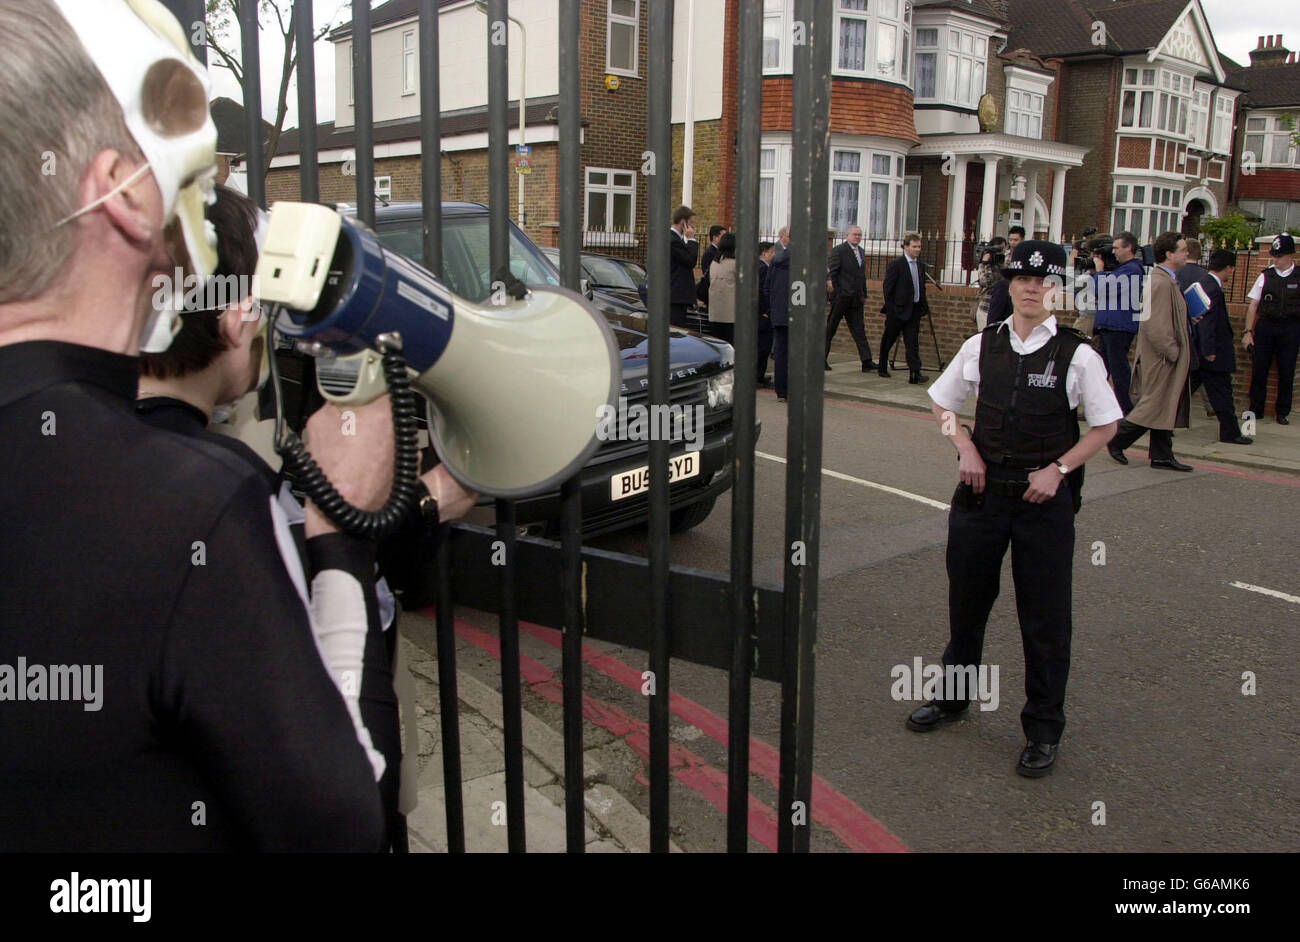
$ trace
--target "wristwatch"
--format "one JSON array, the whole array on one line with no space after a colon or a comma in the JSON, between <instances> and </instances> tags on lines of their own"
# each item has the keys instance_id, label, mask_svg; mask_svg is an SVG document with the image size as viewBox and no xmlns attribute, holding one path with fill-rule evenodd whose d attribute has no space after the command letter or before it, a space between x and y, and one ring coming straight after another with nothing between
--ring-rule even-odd
<instances>
[{"instance_id":1,"label":"wristwatch","mask_svg":"<svg viewBox=\"0 0 1300 942\"><path fill-rule=\"evenodd\" d=\"M439 525L439 509L437 500L428 489L422 479L418 484L416 508L420 518L426 527L435 528Z\"/></svg>"},{"instance_id":2,"label":"wristwatch","mask_svg":"<svg viewBox=\"0 0 1300 942\"><path fill-rule=\"evenodd\" d=\"M1057 461L1053 462L1063 476L1068 476L1071 470L1068 466L1058 459Z\"/></svg>"}]
</instances>

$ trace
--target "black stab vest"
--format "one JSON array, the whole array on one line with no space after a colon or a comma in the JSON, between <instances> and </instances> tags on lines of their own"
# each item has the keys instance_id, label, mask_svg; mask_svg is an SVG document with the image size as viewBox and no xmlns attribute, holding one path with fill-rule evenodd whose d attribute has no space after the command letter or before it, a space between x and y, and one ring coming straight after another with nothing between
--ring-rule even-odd
<instances>
[{"instance_id":1,"label":"black stab vest","mask_svg":"<svg viewBox=\"0 0 1300 942\"><path fill-rule=\"evenodd\" d=\"M1043 467L1065 454L1079 438L1077 418L1067 399L1066 375L1073 356L1084 338L1074 330L1058 326L1056 335L1040 349L1022 357L1011 348L1010 326L992 325L984 330L979 362L980 382L973 440L986 463L1024 469Z\"/></svg>"},{"instance_id":2,"label":"black stab vest","mask_svg":"<svg viewBox=\"0 0 1300 942\"><path fill-rule=\"evenodd\" d=\"M1282 318L1290 320L1300 320L1300 266L1294 266L1287 277L1280 276L1275 267L1271 266L1263 272L1264 282L1261 292L1261 298L1257 309L1259 316L1271 318Z\"/></svg>"}]
</instances>

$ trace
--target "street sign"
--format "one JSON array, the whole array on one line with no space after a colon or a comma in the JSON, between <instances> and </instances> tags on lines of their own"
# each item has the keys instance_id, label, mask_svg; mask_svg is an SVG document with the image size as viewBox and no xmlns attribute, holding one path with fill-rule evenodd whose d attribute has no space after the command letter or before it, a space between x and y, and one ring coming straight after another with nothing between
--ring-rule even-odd
<instances>
[{"instance_id":1,"label":"street sign","mask_svg":"<svg viewBox=\"0 0 1300 942\"><path fill-rule=\"evenodd\" d=\"M531 146L524 144L519 144L516 148L517 153L521 155L531 155Z\"/></svg>"},{"instance_id":2,"label":"street sign","mask_svg":"<svg viewBox=\"0 0 1300 942\"><path fill-rule=\"evenodd\" d=\"M518 154L516 161L516 173L522 175L531 173L530 156L523 154Z\"/></svg>"}]
</instances>

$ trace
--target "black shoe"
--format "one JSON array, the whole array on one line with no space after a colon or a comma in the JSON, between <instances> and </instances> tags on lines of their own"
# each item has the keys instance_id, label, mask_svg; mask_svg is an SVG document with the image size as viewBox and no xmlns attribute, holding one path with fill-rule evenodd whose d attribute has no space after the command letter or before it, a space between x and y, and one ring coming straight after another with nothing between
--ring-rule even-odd
<instances>
[{"instance_id":1,"label":"black shoe","mask_svg":"<svg viewBox=\"0 0 1300 942\"><path fill-rule=\"evenodd\" d=\"M1253 438L1239 435L1237 437L1229 439L1221 439L1220 442L1240 445L1248 445L1253 444Z\"/></svg>"},{"instance_id":2,"label":"black shoe","mask_svg":"<svg viewBox=\"0 0 1300 942\"><path fill-rule=\"evenodd\" d=\"M828 362L824 362L824 371L828 371L826 372L832 371L832 369Z\"/></svg>"},{"instance_id":3,"label":"black shoe","mask_svg":"<svg viewBox=\"0 0 1300 942\"><path fill-rule=\"evenodd\" d=\"M1108 444L1107 449L1110 456L1117 462L1126 466L1129 462L1122 449L1118 448L1112 444Z\"/></svg>"},{"instance_id":4,"label":"black shoe","mask_svg":"<svg viewBox=\"0 0 1300 942\"><path fill-rule=\"evenodd\" d=\"M863 363L861 368L864 373L875 371L879 369L879 365L871 360Z\"/></svg>"},{"instance_id":5,"label":"black shoe","mask_svg":"<svg viewBox=\"0 0 1300 942\"><path fill-rule=\"evenodd\" d=\"M1047 744L1028 741L1020 756L1016 769L1017 773L1025 777L1034 778L1040 778L1050 774L1056 760L1059 744Z\"/></svg>"},{"instance_id":6,"label":"black shoe","mask_svg":"<svg viewBox=\"0 0 1300 942\"><path fill-rule=\"evenodd\" d=\"M883 378L890 378L890 374L884 364L879 365L877 372L879 376Z\"/></svg>"},{"instance_id":7,"label":"black shoe","mask_svg":"<svg viewBox=\"0 0 1300 942\"><path fill-rule=\"evenodd\" d=\"M773 382L771 378L767 376L757 379L757 386L763 388L769 388L773 386Z\"/></svg>"},{"instance_id":8,"label":"black shoe","mask_svg":"<svg viewBox=\"0 0 1300 942\"><path fill-rule=\"evenodd\" d=\"M1176 458L1162 459L1151 460L1150 464L1152 468L1170 470L1184 472L1190 472L1194 470L1192 466L1180 463Z\"/></svg>"},{"instance_id":9,"label":"black shoe","mask_svg":"<svg viewBox=\"0 0 1300 942\"><path fill-rule=\"evenodd\" d=\"M913 371L909 377L909 384L923 384L926 380L924 374L919 371Z\"/></svg>"},{"instance_id":10,"label":"black shoe","mask_svg":"<svg viewBox=\"0 0 1300 942\"><path fill-rule=\"evenodd\" d=\"M1282 425L1289 425L1289 419L1287 416L1283 416L1279 415L1277 418L1277 424Z\"/></svg>"},{"instance_id":11,"label":"black shoe","mask_svg":"<svg viewBox=\"0 0 1300 942\"><path fill-rule=\"evenodd\" d=\"M956 711L945 710L935 701L929 701L912 712L905 721L908 729L919 732L928 732L964 718L968 710L968 705Z\"/></svg>"}]
</instances>

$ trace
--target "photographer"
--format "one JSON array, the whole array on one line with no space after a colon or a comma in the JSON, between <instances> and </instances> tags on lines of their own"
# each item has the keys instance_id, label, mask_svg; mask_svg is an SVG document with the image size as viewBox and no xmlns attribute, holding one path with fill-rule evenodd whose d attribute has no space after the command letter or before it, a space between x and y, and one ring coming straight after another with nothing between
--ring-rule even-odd
<instances>
[{"instance_id":1,"label":"photographer","mask_svg":"<svg viewBox=\"0 0 1300 942\"><path fill-rule=\"evenodd\" d=\"M1129 232L1122 232L1114 237L1113 246L1108 253L1104 241L1094 243L1090 250L1094 268L1093 285L1096 309L1094 331L1099 341L1100 352L1105 363L1121 408L1127 414L1133 406L1130 396L1131 368L1129 362L1129 352L1133 339L1138 332L1145 272L1141 262L1136 256L1138 248L1135 236Z\"/></svg>"},{"instance_id":2,"label":"photographer","mask_svg":"<svg viewBox=\"0 0 1300 942\"><path fill-rule=\"evenodd\" d=\"M991 323L999 323L1012 313L1012 305L1008 288L1009 284L1001 270L1006 258L1007 248L1006 240L1001 237L994 237L990 242L977 245L976 252L978 260L978 292L975 313L977 328L982 330Z\"/></svg>"},{"instance_id":3,"label":"photographer","mask_svg":"<svg viewBox=\"0 0 1300 942\"><path fill-rule=\"evenodd\" d=\"M374 851L384 846L384 817L373 774L340 694L320 661L308 619L302 572L261 474L220 446L147 426L134 415L139 350L165 350L173 332L174 312L153 307L156 281L182 265L199 277L211 274L215 253L201 212L215 167L215 130L207 113L208 81L173 21L160 28L120 0L0 0L0 128L6 154L37 140L56 154L58 174L45 176L38 161L15 161L0 181L0 435L23 460L0 464L6 519L0 535L1 607L0 664L51 665L96 681L93 700L83 685L70 685L82 698L41 696L0 704L0 846L10 851ZM382 504L393 476L392 425L357 417L368 447L343 436L339 421L318 421L313 446L318 463L362 506ZM308 513L307 536L330 528ZM169 74L165 89L145 78L162 70Z\"/></svg>"}]
</instances>

